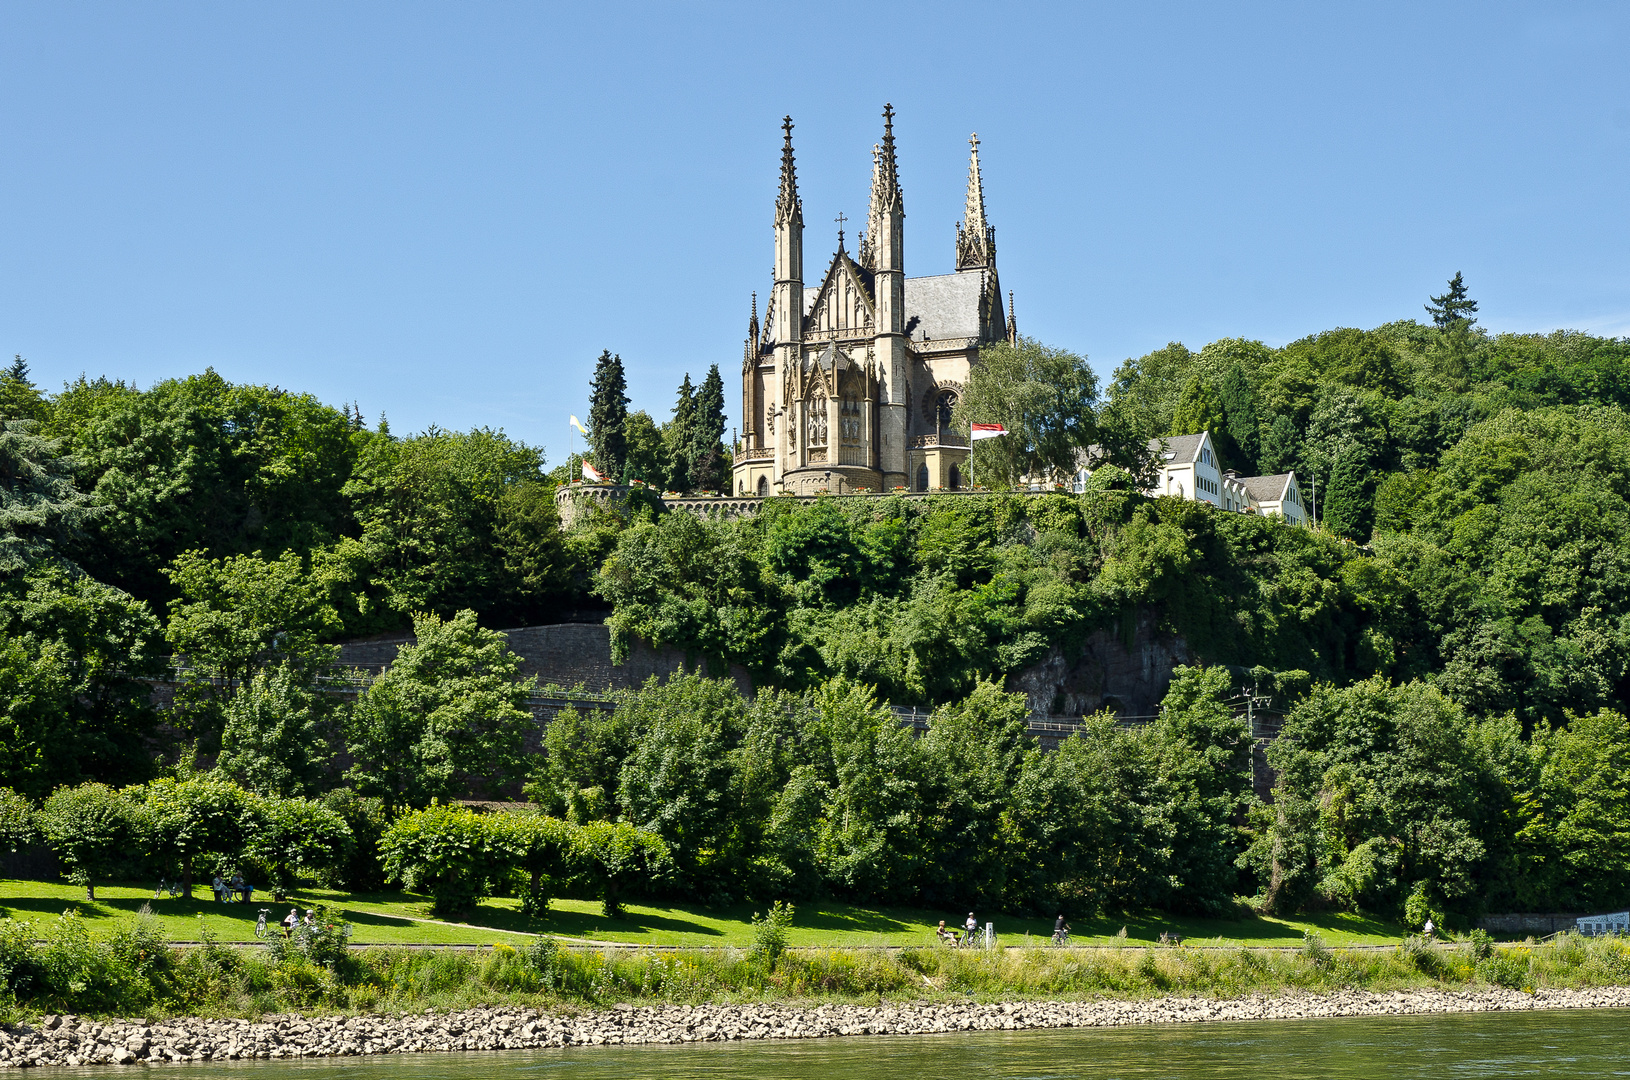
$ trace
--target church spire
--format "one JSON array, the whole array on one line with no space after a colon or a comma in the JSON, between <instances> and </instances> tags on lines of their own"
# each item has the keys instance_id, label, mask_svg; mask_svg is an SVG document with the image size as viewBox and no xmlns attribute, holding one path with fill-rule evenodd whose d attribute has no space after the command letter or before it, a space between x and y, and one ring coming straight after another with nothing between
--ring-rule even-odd
<instances>
[{"instance_id":1,"label":"church spire","mask_svg":"<svg viewBox=\"0 0 1630 1080\"><path fill-rule=\"evenodd\" d=\"M1018 334L1014 309L1014 294L1010 289L1007 322L1007 334L1010 345L1017 346Z\"/></svg>"},{"instance_id":2,"label":"church spire","mask_svg":"<svg viewBox=\"0 0 1630 1080\"><path fill-rule=\"evenodd\" d=\"M777 225L790 223L802 227L801 200L797 191L796 171L792 138L793 123L789 114L783 120L784 142L782 153L780 190L776 205L776 221Z\"/></svg>"},{"instance_id":3,"label":"church spire","mask_svg":"<svg viewBox=\"0 0 1630 1080\"><path fill-rule=\"evenodd\" d=\"M866 225L862 231L859 246L858 264L866 269L876 271L876 247L875 238L879 235L882 212L877 196L880 165L880 147L875 143L872 149L872 185Z\"/></svg>"},{"instance_id":4,"label":"church spire","mask_svg":"<svg viewBox=\"0 0 1630 1080\"><path fill-rule=\"evenodd\" d=\"M743 368L744 372L750 371L756 364L760 337L760 328L756 304L756 290L752 294L750 321L744 347L744 361Z\"/></svg>"},{"instance_id":5,"label":"church spire","mask_svg":"<svg viewBox=\"0 0 1630 1080\"><path fill-rule=\"evenodd\" d=\"M892 129L893 112L891 104L886 104L883 114L885 121L885 130L882 142L877 151L877 165L874 171L873 199L882 211L899 210L903 212L903 199L898 180L895 144Z\"/></svg>"},{"instance_id":6,"label":"church spire","mask_svg":"<svg viewBox=\"0 0 1630 1080\"><path fill-rule=\"evenodd\" d=\"M988 225L982 188L982 178L978 153L979 141L976 132L969 139L971 149L968 184L964 220L957 225L956 265L958 270L983 269L994 265L995 252L994 229Z\"/></svg>"},{"instance_id":7,"label":"church spire","mask_svg":"<svg viewBox=\"0 0 1630 1080\"><path fill-rule=\"evenodd\" d=\"M783 121L784 141L782 150L780 191L776 203L774 261L774 284L767 314L773 329L767 328L770 338L779 345L798 342L801 337L801 323L803 310L802 259L803 217L797 187L792 135L793 123L788 115Z\"/></svg>"}]
</instances>

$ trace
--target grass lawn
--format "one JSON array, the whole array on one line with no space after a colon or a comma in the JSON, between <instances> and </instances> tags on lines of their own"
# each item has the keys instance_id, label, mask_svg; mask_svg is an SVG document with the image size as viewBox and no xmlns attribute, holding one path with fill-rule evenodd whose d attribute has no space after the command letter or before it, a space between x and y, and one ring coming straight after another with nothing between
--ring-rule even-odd
<instances>
[{"instance_id":1,"label":"grass lawn","mask_svg":"<svg viewBox=\"0 0 1630 1080\"><path fill-rule=\"evenodd\" d=\"M353 941L363 944L465 944L518 943L525 935L546 934L600 941L690 947L751 944L752 904L728 907L630 905L624 920L603 918L597 901L556 900L544 918L523 918L514 899L485 900L461 925L429 919L429 897L401 892L354 894L311 888L293 893L290 902L303 908L320 902L354 925ZM150 886L99 885L97 902L85 902L83 888L66 884L5 880L0 881L0 915L43 923L71 905L97 929L100 922L130 915L147 902L175 940L197 940L200 920L223 941L251 941L259 908L271 908L272 923L286 914L287 906L273 906L268 893L251 904L217 904L207 888L196 890L192 900L166 896L154 900ZM1181 934L1189 944L1284 946L1301 944L1304 930L1314 930L1331 946L1396 944L1405 932L1398 925L1351 914L1327 914L1298 919L1270 918L1247 914L1237 919L1186 918L1154 913L1072 921L1075 944L1110 943L1123 925L1129 942L1154 941L1163 931ZM932 929L941 917L954 926L966 918L966 910L933 911L812 902L799 904L790 943L809 946L925 945L933 942ZM980 919L993 921L1003 943L1020 944L1026 935L1045 941L1051 934L1052 920L980 913Z\"/></svg>"}]
</instances>

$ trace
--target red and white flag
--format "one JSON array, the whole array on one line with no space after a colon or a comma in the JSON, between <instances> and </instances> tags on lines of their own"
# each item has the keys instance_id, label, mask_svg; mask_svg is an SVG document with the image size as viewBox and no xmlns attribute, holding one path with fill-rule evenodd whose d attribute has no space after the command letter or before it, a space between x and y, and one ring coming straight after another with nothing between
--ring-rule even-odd
<instances>
[{"instance_id":1,"label":"red and white flag","mask_svg":"<svg viewBox=\"0 0 1630 1080\"><path fill-rule=\"evenodd\" d=\"M988 424L972 423L971 428L971 438L975 441L1002 436L1008 434L1007 430L1001 424Z\"/></svg>"},{"instance_id":2,"label":"red and white flag","mask_svg":"<svg viewBox=\"0 0 1630 1080\"><path fill-rule=\"evenodd\" d=\"M583 479L590 482L597 483L606 483L605 477L589 463L586 458L581 460L581 470Z\"/></svg>"}]
</instances>

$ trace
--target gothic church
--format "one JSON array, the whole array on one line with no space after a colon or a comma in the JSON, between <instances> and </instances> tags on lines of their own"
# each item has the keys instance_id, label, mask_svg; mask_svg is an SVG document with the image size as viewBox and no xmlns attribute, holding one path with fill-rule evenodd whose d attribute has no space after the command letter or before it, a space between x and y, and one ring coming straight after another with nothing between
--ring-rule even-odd
<instances>
[{"instance_id":1,"label":"gothic church","mask_svg":"<svg viewBox=\"0 0 1630 1080\"><path fill-rule=\"evenodd\" d=\"M885 107L883 142L873 148L873 174L868 218L854 257L846 251L840 226L837 249L817 286L806 292L803 269L803 219L795 172L791 117L786 118L774 232L774 283L761 329L754 300L742 369L742 433L736 448L733 484L736 495L761 496L783 493L958 489L967 482L969 442L951 428L951 411L983 344L1016 339L1011 303L1004 318L995 259L994 230L986 220L976 137L972 138L965 219L957 225L955 273L907 279L903 263L903 198L897 170L892 107Z\"/></svg>"}]
</instances>

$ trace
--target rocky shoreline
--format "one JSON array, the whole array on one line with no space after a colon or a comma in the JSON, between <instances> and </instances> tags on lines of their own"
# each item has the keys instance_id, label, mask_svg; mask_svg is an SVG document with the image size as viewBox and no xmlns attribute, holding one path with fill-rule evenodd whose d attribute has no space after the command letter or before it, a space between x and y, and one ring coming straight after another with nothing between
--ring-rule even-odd
<instances>
[{"instance_id":1,"label":"rocky shoreline","mask_svg":"<svg viewBox=\"0 0 1630 1080\"><path fill-rule=\"evenodd\" d=\"M645 1044L1115 1026L1226 1021L1560 1009L1630 1007L1630 986L1576 990L1541 990L1532 994L1509 990L1364 992L1360 991L1235 999L1167 998L1142 1001L1022 1002L991 1004L968 1002L804 1006L781 1004L619 1006L580 1013L554 1013L528 1008L501 1007L396 1016L272 1016L256 1021L225 1019L181 1019L158 1023L48 1016L38 1025L0 1028L0 1067L224 1061L447 1051L509 1050L617 1044Z\"/></svg>"}]
</instances>

